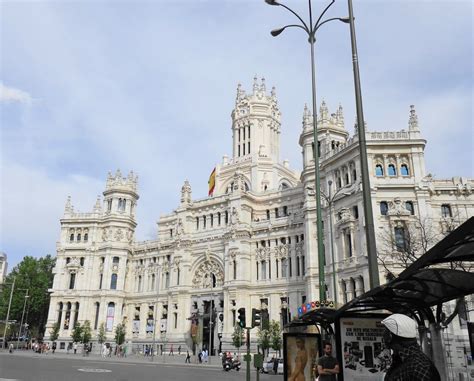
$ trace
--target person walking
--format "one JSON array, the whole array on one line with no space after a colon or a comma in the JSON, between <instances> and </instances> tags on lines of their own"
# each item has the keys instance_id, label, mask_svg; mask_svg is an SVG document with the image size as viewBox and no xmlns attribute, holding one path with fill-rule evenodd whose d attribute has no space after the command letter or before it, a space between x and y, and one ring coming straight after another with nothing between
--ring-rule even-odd
<instances>
[{"instance_id":1,"label":"person walking","mask_svg":"<svg viewBox=\"0 0 474 381\"><path fill-rule=\"evenodd\" d=\"M52 353L55 354L55 349L56 351L57 346L56 342L53 342L52 347Z\"/></svg>"},{"instance_id":2,"label":"person walking","mask_svg":"<svg viewBox=\"0 0 474 381\"><path fill-rule=\"evenodd\" d=\"M417 324L414 320L407 316L402 314L394 314L381 321L385 327L385 331L383 337L385 345L392 350L392 363L385 376L384 381L408 381L412 380L423 381L441 381L440 374L433 363L426 354L423 353L416 340L417 332Z\"/></svg>"},{"instance_id":3,"label":"person walking","mask_svg":"<svg viewBox=\"0 0 474 381\"><path fill-rule=\"evenodd\" d=\"M185 363L190 363L190 355L189 350L187 350L186 359L185 358Z\"/></svg>"},{"instance_id":4,"label":"person walking","mask_svg":"<svg viewBox=\"0 0 474 381\"><path fill-rule=\"evenodd\" d=\"M173 345L172 343L171 345L169 355L170 356L174 356Z\"/></svg>"},{"instance_id":5,"label":"person walking","mask_svg":"<svg viewBox=\"0 0 474 381\"><path fill-rule=\"evenodd\" d=\"M178 350L178 355L180 355L181 351L181 345L179 345Z\"/></svg>"},{"instance_id":6,"label":"person walking","mask_svg":"<svg viewBox=\"0 0 474 381\"><path fill-rule=\"evenodd\" d=\"M274 355L272 359L273 363L273 370L275 375L277 374L278 370L278 360Z\"/></svg>"},{"instance_id":7,"label":"person walking","mask_svg":"<svg viewBox=\"0 0 474 381\"><path fill-rule=\"evenodd\" d=\"M74 354L78 353L77 352L77 347L78 347L76 342L74 342L73 345Z\"/></svg>"},{"instance_id":8,"label":"person walking","mask_svg":"<svg viewBox=\"0 0 474 381\"><path fill-rule=\"evenodd\" d=\"M340 372L339 367L338 361L332 356L332 344L328 342L325 342L323 348L324 355L318 360L317 371L319 375L319 381L337 381L336 375Z\"/></svg>"}]
</instances>

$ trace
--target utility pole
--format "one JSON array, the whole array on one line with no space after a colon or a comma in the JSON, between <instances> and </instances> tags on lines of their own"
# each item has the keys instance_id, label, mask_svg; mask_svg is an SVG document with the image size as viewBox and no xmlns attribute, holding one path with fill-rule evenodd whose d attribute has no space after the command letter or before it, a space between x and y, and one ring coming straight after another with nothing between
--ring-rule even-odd
<instances>
[{"instance_id":1,"label":"utility pole","mask_svg":"<svg viewBox=\"0 0 474 381\"><path fill-rule=\"evenodd\" d=\"M13 294L15 285L16 278L13 278L12 289L11 289L9 301L7 313L4 330L3 339L3 347L6 348L6 334L9 322L9 317L12 299Z\"/></svg>"}]
</instances>

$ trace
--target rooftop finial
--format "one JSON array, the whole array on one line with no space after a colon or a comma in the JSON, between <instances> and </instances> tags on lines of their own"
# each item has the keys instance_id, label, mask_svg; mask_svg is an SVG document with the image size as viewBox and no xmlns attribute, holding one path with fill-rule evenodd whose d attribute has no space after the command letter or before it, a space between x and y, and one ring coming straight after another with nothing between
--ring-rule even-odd
<instances>
[{"instance_id":1,"label":"rooftop finial","mask_svg":"<svg viewBox=\"0 0 474 381\"><path fill-rule=\"evenodd\" d=\"M266 92L265 78L263 76L261 79L261 85L260 90L264 92Z\"/></svg>"},{"instance_id":2,"label":"rooftop finial","mask_svg":"<svg viewBox=\"0 0 474 381\"><path fill-rule=\"evenodd\" d=\"M336 113L336 117L337 125L340 127L344 128L344 121L343 108L341 104L340 103L338 109Z\"/></svg>"},{"instance_id":3,"label":"rooftop finial","mask_svg":"<svg viewBox=\"0 0 474 381\"><path fill-rule=\"evenodd\" d=\"M410 105L409 127L409 130L418 130L418 118L416 114L415 107L414 105Z\"/></svg>"},{"instance_id":4,"label":"rooftop finial","mask_svg":"<svg viewBox=\"0 0 474 381\"><path fill-rule=\"evenodd\" d=\"M97 213L101 212L101 197L102 196L98 195L94 206L93 211L95 213Z\"/></svg>"},{"instance_id":5,"label":"rooftop finial","mask_svg":"<svg viewBox=\"0 0 474 381\"><path fill-rule=\"evenodd\" d=\"M274 85L271 90L271 95L272 97L276 97L276 89Z\"/></svg>"},{"instance_id":6,"label":"rooftop finial","mask_svg":"<svg viewBox=\"0 0 474 381\"><path fill-rule=\"evenodd\" d=\"M320 117L322 121L328 120L328 109L326 105L325 101L323 98L320 108Z\"/></svg>"},{"instance_id":7,"label":"rooftop finial","mask_svg":"<svg viewBox=\"0 0 474 381\"><path fill-rule=\"evenodd\" d=\"M74 208L71 202L71 196L68 196L67 199L65 206L65 213L72 213L74 209Z\"/></svg>"},{"instance_id":8,"label":"rooftop finial","mask_svg":"<svg viewBox=\"0 0 474 381\"><path fill-rule=\"evenodd\" d=\"M254 77L253 90L253 91L255 94L258 90L258 79L256 74Z\"/></svg>"}]
</instances>

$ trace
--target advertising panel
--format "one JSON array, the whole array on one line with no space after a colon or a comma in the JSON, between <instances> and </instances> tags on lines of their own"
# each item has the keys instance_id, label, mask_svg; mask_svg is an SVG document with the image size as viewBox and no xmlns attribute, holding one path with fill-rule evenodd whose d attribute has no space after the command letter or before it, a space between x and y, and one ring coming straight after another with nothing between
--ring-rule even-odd
<instances>
[{"instance_id":1,"label":"advertising panel","mask_svg":"<svg viewBox=\"0 0 474 381\"><path fill-rule=\"evenodd\" d=\"M336 324L338 344L338 359L341 364L342 375L340 375L340 379L347 381L362 381L379 380L383 379L383 375L390 366L391 358L390 351L384 347L383 340L384 326L380 323L387 315L374 315L340 318Z\"/></svg>"},{"instance_id":2,"label":"advertising panel","mask_svg":"<svg viewBox=\"0 0 474 381\"><path fill-rule=\"evenodd\" d=\"M286 333L283 335L284 363L284 381L314 381L315 377L314 369L317 365L321 348L321 337L319 334L301 333Z\"/></svg>"}]
</instances>

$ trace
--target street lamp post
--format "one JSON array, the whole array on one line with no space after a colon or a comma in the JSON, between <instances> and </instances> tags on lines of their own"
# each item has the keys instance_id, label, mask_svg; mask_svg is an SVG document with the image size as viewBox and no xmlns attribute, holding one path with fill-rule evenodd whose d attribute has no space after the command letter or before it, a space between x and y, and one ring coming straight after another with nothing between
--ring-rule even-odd
<instances>
[{"instance_id":1,"label":"street lamp post","mask_svg":"<svg viewBox=\"0 0 474 381\"><path fill-rule=\"evenodd\" d=\"M316 40L315 36L318 29L324 24L330 21L337 20L347 23L349 22L348 18L332 18L320 21L329 8L334 4L335 0L331 1L322 12L313 27L312 5L310 0L308 0L309 14L309 27L305 22L297 13L287 6L275 0L264 0L267 4L275 6L281 6L298 18L301 24L291 24L271 31L271 35L275 37L282 33L287 28L296 27L304 30L307 34L311 49L311 63L312 85L313 132L314 144L313 150L315 171L315 183L317 236L318 262L319 294L321 301L325 299L325 285L324 262L323 229L322 224L321 201L320 180L318 142L317 135L317 120L316 97L316 78L315 71L314 44Z\"/></svg>"},{"instance_id":2,"label":"street lamp post","mask_svg":"<svg viewBox=\"0 0 474 381\"><path fill-rule=\"evenodd\" d=\"M18 349L19 345L19 342L22 330L24 318L27 301L29 297L28 292L29 294L29 290L27 289L26 288L26 293L24 303L21 320L19 333L18 336L17 340L17 344L16 348Z\"/></svg>"},{"instance_id":3,"label":"street lamp post","mask_svg":"<svg viewBox=\"0 0 474 381\"><path fill-rule=\"evenodd\" d=\"M328 182L328 188L329 210L329 217L330 237L330 241L331 255L333 274L332 279L333 277L333 284L334 302L337 309L337 294L336 279L335 258L334 254L333 231L333 226L332 211L333 201L334 199L335 198L331 198L331 194L332 182L330 179ZM337 195L337 191L334 196L334 197Z\"/></svg>"},{"instance_id":4,"label":"street lamp post","mask_svg":"<svg viewBox=\"0 0 474 381\"><path fill-rule=\"evenodd\" d=\"M352 0L348 0L349 18L350 29L353 67L357 117L359 146L359 152L361 167L362 189L364 204L365 223L366 233L366 240L368 259L370 288L372 289L380 285L379 277L376 248L374 223L371 199L370 181L369 177L367 155L365 128L362 103L358 58L355 30L352 4Z\"/></svg>"},{"instance_id":5,"label":"street lamp post","mask_svg":"<svg viewBox=\"0 0 474 381\"><path fill-rule=\"evenodd\" d=\"M9 301L5 323L3 338L3 347L6 348L6 334L8 326L9 318L10 311L13 294L14 291L16 278L13 278L12 288L10 294Z\"/></svg>"}]
</instances>

